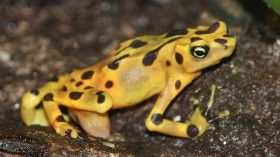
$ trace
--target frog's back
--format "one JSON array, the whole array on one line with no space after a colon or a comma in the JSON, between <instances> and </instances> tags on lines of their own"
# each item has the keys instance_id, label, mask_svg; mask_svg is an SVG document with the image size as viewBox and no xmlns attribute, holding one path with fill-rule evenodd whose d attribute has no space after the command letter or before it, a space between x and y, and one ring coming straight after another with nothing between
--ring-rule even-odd
<instances>
[{"instance_id":1,"label":"frog's back","mask_svg":"<svg viewBox=\"0 0 280 157\"><path fill-rule=\"evenodd\" d=\"M110 56L102 60L94 65L81 70L75 71L70 75L76 80L82 78L84 85L95 86L93 87L99 86L100 82L103 82L104 78L110 77L114 76L115 77L121 73L123 66L120 64L125 64L125 67L129 67L131 69L136 68L138 69L142 67L145 68L145 67L153 65L154 68L156 68L156 64L153 64L157 56L161 48L167 44L168 44L179 38L185 37L188 33L188 29L182 29L178 30L174 30L168 33L160 35L147 35L134 38L123 42L119 44L116 49L115 49L110 52ZM166 52L161 50L161 55L164 56ZM87 75L91 75L87 77Z\"/></svg>"},{"instance_id":2,"label":"frog's back","mask_svg":"<svg viewBox=\"0 0 280 157\"><path fill-rule=\"evenodd\" d=\"M168 33L163 34L159 35L150 35L140 36L123 42L118 45L116 49L112 50L111 53L113 58L127 54L134 55L146 53L156 48L164 46L168 41L173 39L179 36L181 37L187 35L188 33L187 29L180 29L178 30L174 30Z\"/></svg>"}]
</instances>

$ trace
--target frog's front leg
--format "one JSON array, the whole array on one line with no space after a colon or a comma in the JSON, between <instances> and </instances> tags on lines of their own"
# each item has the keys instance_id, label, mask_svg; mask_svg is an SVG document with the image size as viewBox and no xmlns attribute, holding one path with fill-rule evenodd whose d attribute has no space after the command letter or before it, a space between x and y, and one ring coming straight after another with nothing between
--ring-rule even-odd
<instances>
[{"instance_id":1,"label":"frog's front leg","mask_svg":"<svg viewBox=\"0 0 280 157\"><path fill-rule=\"evenodd\" d=\"M214 120L228 115L229 113L228 111L220 112L219 116L213 117L210 116L210 108L212 107L214 96L214 92L215 90L213 86L212 91L211 97L207 106L205 110L200 110L199 107L196 108L194 113L191 117L190 120L184 123L179 122L175 122L163 118L164 113L169 104L172 100L189 82L188 80L178 79L176 80L171 80L168 84L164 91L160 94L158 99L155 105L146 121L146 126L148 130L179 137L190 138L197 137L201 135L206 131L210 124L209 123Z\"/></svg>"}]
</instances>

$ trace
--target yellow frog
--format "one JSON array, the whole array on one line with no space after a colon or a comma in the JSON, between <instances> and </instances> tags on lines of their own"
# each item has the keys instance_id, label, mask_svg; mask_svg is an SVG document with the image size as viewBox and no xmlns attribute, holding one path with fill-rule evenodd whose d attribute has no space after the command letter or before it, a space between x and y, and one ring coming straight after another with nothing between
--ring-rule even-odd
<instances>
[{"instance_id":1,"label":"yellow frog","mask_svg":"<svg viewBox=\"0 0 280 157\"><path fill-rule=\"evenodd\" d=\"M201 110L197 107L189 121L184 123L171 121L163 117L165 111L169 104L180 92L185 87L201 74L201 70L218 63L224 58L230 56L233 52L237 40L227 32L227 27L224 22L220 21L210 26L199 26L195 28L190 28L172 31L163 35L153 36L142 36L122 42L114 51L113 49L111 56L99 62L94 65L81 70L77 70L68 74L62 75L39 88L27 92L22 96L21 116L23 121L28 125L36 124L43 125L52 125L56 132L62 136L69 135L73 138L79 137L80 132L66 121L58 105L66 106L72 119L76 122L90 135L106 138L110 135L110 124L108 116L108 111L115 109L134 105L158 93L158 98L147 119L145 124L148 130L179 137L190 138L196 137L202 135L207 129L211 121L228 115L229 113L225 111L214 117L208 116L213 103L214 87L212 88L212 92L210 100L205 110ZM43 109L37 108L41 101L43 105Z\"/></svg>"}]
</instances>

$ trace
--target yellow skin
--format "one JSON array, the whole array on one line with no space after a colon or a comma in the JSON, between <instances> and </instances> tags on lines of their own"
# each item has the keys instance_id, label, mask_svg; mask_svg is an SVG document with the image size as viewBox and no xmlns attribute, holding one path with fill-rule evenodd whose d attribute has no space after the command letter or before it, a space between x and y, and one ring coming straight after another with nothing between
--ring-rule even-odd
<instances>
[{"instance_id":1,"label":"yellow skin","mask_svg":"<svg viewBox=\"0 0 280 157\"><path fill-rule=\"evenodd\" d=\"M197 107L189 121L184 123L180 122L174 122L164 118L163 115L170 102L179 94L181 90L201 74L201 70L218 63L224 58L231 55L235 47L236 42L235 38L227 33L227 27L224 22L220 21L210 26L199 26L196 28L191 28L173 31L162 35L154 36L141 36L121 43L118 48L112 51L111 56L95 64L95 65L60 76L55 80L49 82L37 89L26 92L22 97L21 116L23 121L28 125L36 124L45 125L51 124L58 134L63 136L69 135L73 138L79 137L79 131L69 124L63 117L58 105L63 105L68 107L70 116L76 122L90 135L106 138L110 133L110 124L107 112L110 110L134 105L156 94L159 95L157 100L147 119L145 124L148 130L179 137L190 138L196 137L202 135L207 129L211 121L228 115L227 111L221 112L217 117L209 117L209 111L213 104L214 90L214 85L212 88L212 94L206 109L202 111ZM41 101L43 105L43 110L36 107Z\"/></svg>"}]
</instances>

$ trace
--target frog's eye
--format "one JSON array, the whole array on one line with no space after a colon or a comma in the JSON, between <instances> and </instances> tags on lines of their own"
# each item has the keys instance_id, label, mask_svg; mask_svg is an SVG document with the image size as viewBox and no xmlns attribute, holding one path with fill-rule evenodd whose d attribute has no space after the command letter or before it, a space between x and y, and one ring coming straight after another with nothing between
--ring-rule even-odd
<instances>
[{"instance_id":1,"label":"frog's eye","mask_svg":"<svg viewBox=\"0 0 280 157\"><path fill-rule=\"evenodd\" d=\"M209 49L210 48L206 45L202 45L204 46L195 46L191 48L191 52L192 56L196 58L197 59L202 59L206 57L208 53Z\"/></svg>"}]
</instances>

